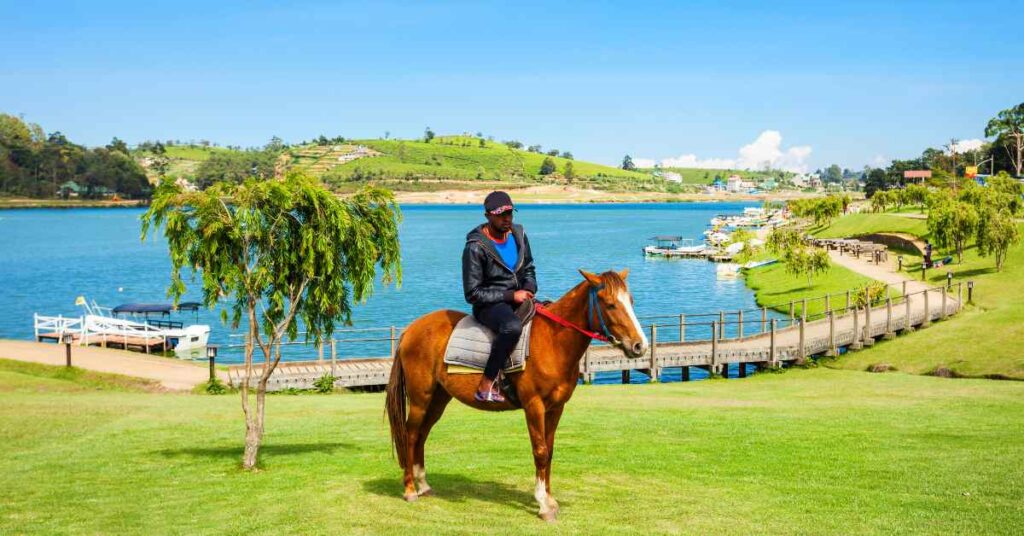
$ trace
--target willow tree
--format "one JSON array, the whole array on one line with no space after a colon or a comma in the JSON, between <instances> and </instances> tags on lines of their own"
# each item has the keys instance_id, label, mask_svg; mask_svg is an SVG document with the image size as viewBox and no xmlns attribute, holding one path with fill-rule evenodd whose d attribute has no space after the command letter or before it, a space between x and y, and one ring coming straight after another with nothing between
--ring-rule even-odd
<instances>
[{"instance_id":1,"label":"willow tree","mask_svg":"<svg viewBox=\"0 0 1024 536\"><path fill-rule=\"evenodd\" d=\"M244 324L247 335L244 356L246 373L240 390L246 426L243 468L255 469L264 429L264 414L267 382L281 359L278 342L298 339L300 319L307 340L318 344L332 335L336 323L349 324L352 304L364 301L371 295L377 267L381 269L383 284L401 280L400 255L397 229L401 214L390 191L369 187L346 199L337 198L312 177L292 173L282 180L258 181L252 178L240 184L218 183L201 192L185 192L171 180L161 182L142 221L142 238L162 227L168 243L172 265L169 294L176 302L186 290L183 268L202 278L203 303L212 308L222 300L232 300L221 318L235 329ZM253 356L258 348L264 363L255 388L256 408L250 405Z\"/></svg>"}]
</instances>

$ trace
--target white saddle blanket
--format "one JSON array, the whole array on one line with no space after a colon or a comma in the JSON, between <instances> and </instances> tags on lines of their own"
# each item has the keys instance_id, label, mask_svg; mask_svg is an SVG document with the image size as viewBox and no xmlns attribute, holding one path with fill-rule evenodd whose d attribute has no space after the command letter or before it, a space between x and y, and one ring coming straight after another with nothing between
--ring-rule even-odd
<instances>
[{"instance_id":1,"label":"white saddle blanket","mask_svg":"<svg viewBox=\"0 0 1024 536\"><path fill-rule=\"evenodd\" d=\"M491 330L477 321L472 315L467 315L458 322L449 340L445 351L444 362L450 365L456 365L483 370L486 365L495 336ZM528 322L524 327L520 338L516 346L502 368L503 372L513 372L523 369L528 355L529 341L532 322Z\"/></svg>"}]
</instances>

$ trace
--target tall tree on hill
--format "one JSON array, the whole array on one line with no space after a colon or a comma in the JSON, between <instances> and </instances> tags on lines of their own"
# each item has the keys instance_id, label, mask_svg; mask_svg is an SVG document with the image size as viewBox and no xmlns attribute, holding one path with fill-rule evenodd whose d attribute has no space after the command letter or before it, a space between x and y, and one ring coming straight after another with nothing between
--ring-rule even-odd
<instances>
[{"instance_id":1,"label":"tall tree on hill","mask_svg":"<svg viewBox=\"0 0 1024 536\"><path fill-rule=\"evenodd\" d=\"M842 169L837 164L833 164L826 169L823 181L827 183L838 183L842 182Z\"/></svg>"},{"instance_id":2,"label":"tall tree on hill","mask_svg":"<svg viewBox=\"0 0 1024 536\"><path fill-rule=\"evenodd\" d=\"M636 167L630 155L626 154L624 157L621 165L621 169L626 170L635 170Z\"/></svg>"},{"instance_id":3,"label":"tall tree on hill","mask_svg":"<svg viewBox=\"0 0 1024 536\"><path fill-rule=\"evenodd\" d=\"M263 436L267 382L281 359L279 342L298 339L298 318L302 321L306 340L319 344L331 336L337 323L350 324L352 302L364 302L372 292L376 268L381 268L384 284L401 280L398 226L401 216L391 192L369 186L343 201L324 188L317 179L294 173L282 180L264 181L250 179L239 185L220 183L202 192L183 192L172 180L163 181L142 221L142 239L161 228L166 236L172 263L169 293L176 302L186 291L182 268L201 274L204 304L213 309L221 299L231 297L230 320L233 327L246 325L247 339L244 354L246 373L242 382L241 397L246 426L243 468L255 469ZM253 374L253 355L258 348L264 360L261 372ZM257 376L255 409L250 405L250 377Z\"/></svg>"},{"instance_id":4,"label":"tall tree on hill","mask_svg":"<svg viewBox=\"0 0 1024 536\"><path fill-rule=\"evenodd\" d=\"M981 214L976 233L976 243L978 247L978 253L982 256L994 256L997 271L1001 271L1009 248L1020 241L1020 232L1011 212L1007 210L997 210L993 208L986 208Z\"/></svg>"},{"instance_id":5,"label":"tall tree on hill","mask_svg":"<svg viewBox=\"0 0 1024 536\"><path fill-rule=\"evenodd\" d=\"M985 135L989 137L996 136L1002 140L1002 144L1009 155L1017 177L1021 176L1024 165L1024 102L1008 109L1000 111L995 118L991 119L985 129Z\"/></svg>"},{"instance_id":6,"label":"tall tree on hill","mask_svg":"<svg viewBox=\"0 0 1024 536\"><path fill-rule=\"evenodd\" d=\"M979 221L978 211L972 204L959 200L951 199L936 205L929 211L927 222L927 226L934 243L941 248L954 248L958 257L958 263L962 263L963 253L970 238L976 234Z\"/></svg>"},{"instance_id":7,"label":"tall tree on hill","mask_svg":"<svg viewBox=\"0 0 1024 536\"><path fill-rule=\"evenodd\" d=\"M430 143L435 137L435 133L433 132L429 126L425 128L424 139L426 143Z\"/></svg>"},{"instance_id":8,"label":"tall tree on hill","mask_svg":"<svg viewBox=\"0 0 1024 536\"><path fill-rule=\"evenodd\" d=\"M115 136L110 143L106 145L106 149L114 151L119 151L125 155L129 155L130 153L129 149L126 143Z\"/></svg>"},{"instance_id":9,"label":"tall tree on hill","mask_svg":"<svg viewBox=\"0 0 1024 536\"><path fill-rule=\"evenodd\" d=\"M556 171L556 165L553 159L549 156L545 157L540 167L539 172L540 175L548 175Z\"/></svg>"},{"instance_id":10,"label":"tall tree on hill","mask_svg":"<svg viewBox=\"0 0 1024 536\"><path fill-rule=\"evenodd\" d=\"M566 181L571 183L576 177L572 161L567 161L564 167L563 176L565 177Z\"/></svg>"}]
</instances>

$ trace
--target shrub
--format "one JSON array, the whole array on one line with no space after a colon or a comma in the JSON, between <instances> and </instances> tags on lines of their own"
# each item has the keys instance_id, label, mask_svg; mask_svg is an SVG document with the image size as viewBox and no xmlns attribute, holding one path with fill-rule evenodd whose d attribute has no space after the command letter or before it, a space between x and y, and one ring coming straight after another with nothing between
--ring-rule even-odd
<instances>
[{"instance_id":1,"label":"shrub","mask_svg":"<svg viewBox=\"0 0 1024 536\"><path fill-rule=\"evenodd\" d=\"M334 389L335 377L328 373L315 380L313 385L315 390L320 393L331 393Z\"/></svg>"}]
</instances>

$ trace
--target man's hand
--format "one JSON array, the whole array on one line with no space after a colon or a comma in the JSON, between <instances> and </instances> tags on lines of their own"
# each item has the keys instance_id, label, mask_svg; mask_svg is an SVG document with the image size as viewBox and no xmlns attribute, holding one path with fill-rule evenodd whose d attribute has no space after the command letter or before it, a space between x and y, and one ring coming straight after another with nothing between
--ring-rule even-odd
<instances>
[{"instance_id":1,"label":"man's hand","mask_svg":"<svg viewBox=\"0 0 1024 536\"><path fill-rule=\"evenodd\" d=\"M526 290L518 290L514 292L513 300L516 305L518 305L529 299L533 299L534 294Z\"/></svg>"}]
</instances>

